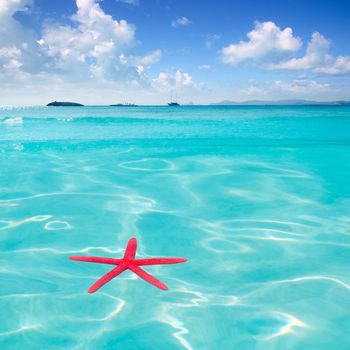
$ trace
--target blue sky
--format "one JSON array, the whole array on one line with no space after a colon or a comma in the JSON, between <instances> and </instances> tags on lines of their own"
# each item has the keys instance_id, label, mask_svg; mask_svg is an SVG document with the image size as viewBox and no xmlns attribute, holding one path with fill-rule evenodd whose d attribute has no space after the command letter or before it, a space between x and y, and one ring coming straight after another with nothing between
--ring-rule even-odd
<instances>
[{"instance_id":1,"label":"blue sky","mask_svg":"<svg viewBox=\"0 0 350 350\"><path fill-rule=\"evenodd\" d=\"M168 101L172 91L177 94L180 103L192 102L200 104L228 99L233 100L301 98L323 100L350 99L350 43L349 39L350 1L275 1L143 0L62 0L58 1L36 0L0 0L0 105L43 104L52 100L71 100L94 104L126 101L147 104L162 104Z\"/></svg>"}]
</instances>

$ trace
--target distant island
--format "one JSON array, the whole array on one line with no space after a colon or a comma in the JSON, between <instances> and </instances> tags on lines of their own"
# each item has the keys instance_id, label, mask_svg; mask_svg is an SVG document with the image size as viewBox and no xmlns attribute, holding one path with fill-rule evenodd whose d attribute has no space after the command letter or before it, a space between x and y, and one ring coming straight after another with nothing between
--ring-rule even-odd
<instances>
[{"instance_id":1,"label":"distant island","mask_svg":"<svg viewBox=\"0 0 350 350\"><path fill-rule=\"evenodd\" d=\"M83 105L78 103L72 102L63 102L56 101L49 103L45 106L67 106L71 107L75 106L80 107L85 105Z\"/></svg>"},{"instance_id":2,"label":"distant island","mask_svg":"<svg viewBox=\"0 0 350 350\"><path fill-rule=\"evenodd\" d=\"M200 106L350 106L350 101L343 100L335 101L318 101L299 99L287 99L285 100L251 100L240 102L229 100L224 100L220 102L212 103L205 105ZM73 102L69 102L55 101L50 103L45 106L54 106L83 107L84 105L79 103ZM115 103L117 104L103 105L88 105L91 107L139 107L139 105L132 103ZM180 104L176 102L171 102L166 105L171 106L169 107L180 106ZM182 106L192 106L195 104L191 103Z\"/></svg>"},{"instance_id":3,"label":"distant island","mask_svg":"<svg viewBox=\"0 0 350 350\"><path fill-rule=\"evenodd\" d=\"M327 102L298 99L290 99L286 100L271 101L257 100L251 100L242 102L238 102L227 100L215 103L211 103L210 105L225 105L248 106L264 106L269 105L274 106L286 106L291 105L296 106L300 105L301 106L315 106L319 105L328 106L350 106L350 101L327 101Z\"/></svg>"},{"instance_id":4,"label":"distant island","mask_svg":"<svg viewBox=\"0 0 350 350\"><path fill-rule=\"evenodd\" d=\"M138 105L131 103L116 103L118 104L114 104L108 105L111 107L138 107Z\"/></svg>"}]
</instances>

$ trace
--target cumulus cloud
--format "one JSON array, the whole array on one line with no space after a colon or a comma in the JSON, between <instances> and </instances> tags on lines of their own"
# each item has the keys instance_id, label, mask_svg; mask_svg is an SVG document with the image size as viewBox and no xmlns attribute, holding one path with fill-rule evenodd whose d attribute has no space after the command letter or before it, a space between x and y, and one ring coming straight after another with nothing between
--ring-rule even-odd
<instances>
[{"instance_id":1,"label":"cumulus cloud","mask_svg":"<svg viewBox=\"0 0 350 350\"><path fill-rule=\"evenodd\" d=\"M13 18L14 13L21 11L27 11L31 4L31 0L0 0L0 74L7 76L10 74L14 77L23 78L23 72L37 72L39 68L37 63L43 63L37 50L38 46L36 42L36 36L34 31L24 27Z\"/></svg>"},{"instance_id":2,"label":"cumulus cloud","mask_svg":"<svg viewBox=\"0 0 350 350\"><path fill-rule=\"evenodd\" d=\"M153 85L156 89L165 90L180 89L185 87L197 87L197 84L195 84L191 75L178 69L174 72L161 72L157 77L152 79Z\"/></svg>"},{"instance_id":3,"label":"cumulus cloud","mask_svg":"<svg viewBox=\"0 0 350 350\"><path fill-rule=\"evenodd\" d=\"M177 19L172 21L171 24L172 27L185 26L186 26L192 23L187 17L182 16L182 17L177 18Z\"/></svg>"},{"instance_id":4,"label":"cumulus cloud","mask_svg":"<svg viewBox=\"0 0 350 350\"><path fill-rule=\"evenodd\" d=\"M156 63L160 61L162 55L162 51L160 50L156 50L152 52L151 53L144 56L135 57L135 62L138 64L147 65L151 65Z\"/></svg>"},{"instance_id":5,"label":"cumulus cloud","mask_svg":"<svg viewBox=\"0 0 350 350\"><path fill-rule=\"evenodd\" d=\"M316 70L314 71L327 74L337 75L350 73L350 56L338 56L330 65L326 65L322 67L318 67L314 69Z\"/></svg>"},{"instance_id":6,"label":"cumulus cloud","mask_svg":"<svg viewBox=\"0 0 350 350\"><path fill-rule=\"evenodd\" d=\"M301 70L310 69L316 72L335 75L338 74L343 74L350 73L350 56L341 56L334 58L330 53L331 42L318 32L314 32L310 41L308 44L305 55L300 58L295 58L275 64L270 65L270 68L293 70Z\"/></svg>"},{"instance_id":7,"label":"cumulus cloud","mask_svg":"<svg viewBox=\"0 0 350 350\"><path fill-rule=\"evenodd\" d=\"M22 51L15 46L13 44L12 46L6 47L1 47L0 50L0 57L11 58L17 58L22 55Z\"/></svg>"},{"instance_id":8,"label":"cumulus cloud","mask_svg":"<svg viewBox=\"0 0 350 350\"><path fill-rule=\"evenodd\" d=\"M252 98L262 97L266 96L268 93L267 89L264 89L259 87L255 85L251 85L246 88L240 90L240 93L245 97L254 97Z\"/></svg>"},{"instance_id":9,"label":"cumulus cloud","mask_svg":"<svg viewBox=\"0 0 350 350\"><path fill-rule=\"evenodd\" d=\"M55 75L66 81L86 81L90 79L97 79L105 81L132 81L139 78L151 65L159 61L161 57L161 50L156 50L143 56L134 56L127 53L136 45L135 28L125 20L117 20L105 13L96 0L76 0L77 11L71 18L69 24L54 23L50 22L45 25L40 36L24 26L12 17L16 11L24 11L31 4L31 0L0 0L0 78L9 75L14 79L23 79L34 74L46 75L50 78Z\"/></svg>"},{"instance_id":10,"label":"cumulus cloud","mask_svg":"<svg viewBox=\"0 0 350 350\"><path fill-rule=\"evenodd\" d=\"M88 74L103 76L107 78L116 78L120 73L120 69L122 65L118 58L123 52L134 45L135 41L135 28L124 20L117 21L103 11L98 3L94 0L76 0L78 10L72 18L72 25L52 24L47 25L44 29L42 37L39 41L42 53L52 58L51 62L54 67L64 72L72 72L83 75Z\"/></svg>"},{"instance_id":11,"label":"cumulus cloud","mask_svg":"<svg viewBox=\"0 0 350 350\"><path fill-rule=\"evenodd\" d=\"M267 57L271 55L289 52L294 52L300 49L302 44L300 39L294 36L292 29L288 27L283 30L273 22L270 21L266 22L255 22L255 28L247 34L249 41L241 41L223 48L221 52L222 61L227 64L236 65L245 61L254 60L256 61Z\"/></svg>"},{"instance_id":12,"label":"cumulus cloud","mask_svg":"<svg viewBox=\"0 0 350 350\"><path fill-rule=\"evenodd\" d=\"M127 66L131 66L129 65L135 66L136 71L139 75L143 75L150 67L152 65L160 61L162 55L162 51L160 50L156 50L152 52L143 56L133 56L131 55L127 56L123 54L120 55L119 59L121 63Z\"/></svg>"},{"instance_id":13,"label":"cumulus cloud","mask_svg":"<svg viewBox=\"0 0 350 350\"><path fill-rule=\"evenodd\" d=\"M207 34L205 38L205 45L207 49L211 48L219 39L220 41L221 35L217 34Z\"/></svg>"},{"instance_id":14,"label":"cumulus cloud","mask_svg":"<svg viewBox=\"0 0 350 350\"><path fill-rule=\"evenodd\" d=\"M31 4L31 0L1 0L0 5L0 16L1 20L4 20L7 16L7 18L11 18L13 14L14 13L18 11L24 11L27 7L27 6Z\"/></svg>"},{"instance_id":15,"label":"cumulus cloud","mask_svg":"<svg viewBox=\"0 0 350 350\"><path fill-rule=\"evenodd\" d=\"M296 98L297 99L331 99L340 93L333 87L330 84L303 77L299 77L288 81L278 80L261 82L251 81L247 87L239 90L239 96L243 99L255 99L272 100Z\"/></svg>"},{"instance_id":16,"label":"cumulus cloud","mask_svg":"<svg viewBox=\"0 0 350 350\"><path fill-rule=\"evenodd\" d=\"M272 68L293 69L306 69L313 68L317 66L325 64L329 59L328 51L330 47L330 41L323 36L317 32L313 32L311 40L308 44L305 56L300 58L294 58L277 64L271 65Z\"/></svg>"},{"instance_id":17,"label":"cumulus cloud","mask_svg":"<svg viewBox=\"0 0 350 350\"><path fill-rule=\"evenodd\" d=\"M282 61L280 55L298 51L303 44L299 38L294 36L291 28L286 28L282 30L273 22L265 22L261 23L257 22L254 29L247 34L249 40L229 45L221 50L222 62L235 66L244 62L249 61L259 62L261 68L270 69L297 70L310 70L314 72L332 75L337 75L350 73L350 56L339 56L335 57L330 53L331 45L331 41L315 30L308 44L304 56L290 58Z\"/></svg>"},{"instance_id":18,"label":"cumulus cloud","mask_svg":"<svg viewBox=\"0 0 350 350\"><path fill-rule=\"evenodd\" d=\"M283 82L279 80L274 81L274 88L290 93L295 94L302 94L312 92L312 93L321 92L327 91L329 88L329 84L325 83L320 83L314 80L304 79L294 79L292 82L288 83Z\"/></svg>"},{"instance_id":19,"label":"cumulus cloud","mask_svg":"<svg viewBox=\"0 0 350 350\"><path fill-rule=\"evenodd\" d=\"M160 49L141 55L133 55L132 50L138 43L135 34L135 27L124 20L117 20L105 12L97 0L76 0L77 12L63 23L50 21L46 22L43 27L35 32L17 20L14 14L18 11L27 11L30 7L32 0L0 0L0 84L2 93L0 98L7 103L18 103L18 95L21 95L21 103L44 102L48 99L54 98L58 99L75 98L80 99L83 95L86 102L102 103L111 97L124 96L126 92L137 91L140 96L146 91L150 95L159 91L155 88L155 83L148 74L150 67L161 59L162 53ZM177 86L186 86L190 84L191 78L182 72L177 77ZM172 85L172 80L169 76L168 83Z\"/></svg>"}]
</instances>

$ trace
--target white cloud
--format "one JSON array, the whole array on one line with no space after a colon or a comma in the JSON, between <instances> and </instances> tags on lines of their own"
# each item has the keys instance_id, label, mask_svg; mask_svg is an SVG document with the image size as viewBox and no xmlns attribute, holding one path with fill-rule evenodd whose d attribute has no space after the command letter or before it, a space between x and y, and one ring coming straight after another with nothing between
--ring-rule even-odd
<instances>
[{"instance_id":1,"label":"white cloud","mask_svg":"<svg viewBox=\"0 0 350 350\"><path fill-rule=\"evenodd\" d=\"M115 0L118 2L125 3L130 5L137 6L139 5L139 0Z\"/></svg>"},{"instance_id":2,"label":"white cloud","mask_svg":"<svg viewBox=\"0 0 350 350\"><path fill-rule=\"evenodd\" d=\"M35 33L29 28L25 28L12 17L17 11L26 11L31 4L31 0L0 0L0 76L4 75L6 80L9 75L11 75L12 79L23 78L21 71L26 72L37 72L39 69L38 63L43 63L40 56L37 51L37 46Z\"/></svg>"},{"instance_id":3,"label":"white cloud","mask_svg":"<svg viewBox=\"0 0 350 350\"><path fill-rule=\"evenodd\" d=\"M301 41L298 37L294 37L292 29L288 27L282 30L274 22L268 21L270 22L255 22L255 28L247 34L249 41L241 41L236 44L232 44L222 49L221 53L223 62L227 64L236 65L248 60L258 60L277 53L295 52L301 48Z\"/></svg>"},{"instance_id":4,"label":"white cloud","mask_svg":"<svg viewBox=\"0 0 350 350\"><path fill-rule=\"evenodd\" d=\"M185 26L186 26L192 23L187 17L182 16L182 17L177 18L177 19L172 21L171 24L172 27Z\"/></svg>"},{"instance_id":5,"label":"white cloud","mask_svg":"<svg viewBox=\"0 0 350 350\"><path fill-rule=\"evenodd\" d=\"M350 73L350 56L343 56L333 57L329 52L331 45L330 40L326 38L318 32L313 32L311 40L308 44L305 55L300 58L295 58L275 64L270 65L269 68L275 69L298 70L304 70L309 69L319 73L331 74L333 75Z\"/></svg>"},{"instance_id":6,"label":"white cloud","mask_svg":"<svg viewBox=\"0 0 350 350\"><path fill-rule=\"evenodd\" d=\"M337 75L350 73L350 56L338 56L333 62L332 64L327 66L315 68L315 71L318 72L328 74Z\"/></svg>"},{"instance_id":7,"label":"white cloud","mask_svg":"<svg viewBox=\"0 0 350 350\"><path fill-rule=\"evenodd\" d=\"M154 83L147 73L151 65L161 60L161 50L156 50L142 56L133 55L129 53L137 43L134 27L124 20L117 20L103 11L97 0L76 0L77 12L64 23L46 22L40 35L21 24L13 15L18 11L24 11L31 4L31 0L0 0L0 88L2 92L0 98L1 103L32 103L36 101L44 102L49 99L75 99L84 101L88 103L102 103L112 97L129 95L133 91L138 91L140 97L144 90L151 95L157 91L151 88Z\"/></svg>"},{"instance_id":8,"label":"white cloud","mask_svg":"<svg viewBox=\"0 0 350 350\"><path fill-rule=\"evenodd\" d=\"M241 41L236 44L232 44L222 49L221 53L223 62L234 66L246 61L255 61L259 62L261 68L291 70L310 70L314 72L332 75L337 75L350 73L350 56L341 56L335 57L330 53L331 41L318 32L314 32L308 45L304 56L281 61L277 54L298 51L301 47L301 40L297 37L293 37L293 32L291 28L286 28L282 30L272 22L265 22L261 23L257 22L254 29L247 34L249 41Z\"/></svg>"},{"instance_id":9,"label":"white cloud","mask_svg":"<svg viewBox=\"0 0 350 350\"><path fill-rule=\"evenodd\" d=\"M22 53L20 49L19 49L15 46L12 46L8 47L1 47L0 50L0 57L5 57L10 58L17 57L21 56Z\"/></svg>"},{"instance_id":10,"label":"white cloud","mask_svg":"<svg viewBox=\"0 0 350 350\"><path fill-rule=\"evenodd\" d=\"M120 56L136 44L134 27L124 20L117 21L103 11L97 0L76 0L77 11L71 18L71 24L50 23L45 25L41 37L19 23L13 16L15 12L25 10L27 6L31 4L31 0L0 0L0 75L7 76L11 74L14 79L18 78L22 79L27 74L46 74L51 77L55 74L67 80L80 81L96 78L107 80L121 80L126 79L131 80L138 76L140 71L136 66L136 62L121 62ZM148 64L157 57L158 53L148 59Z\"/></svg>"},{"instance_id":11,"label":"white cloud","mask_svg":"<svg viewBox=\"0 0 350 350\"><path fill-rule=\"evenodd\" d=\"M301 79L294 79L292 82L288 83L283 82L279 80L274 81L274 88L280 90L293 94L298 94L300 97L300 94L309 93L311 92L313 94L320 92L324 92L328 90L329 88L329 84L316 82L315 80Z\"/></svg>"},{"instance_id":12,"label":"white cloud","mask_svg":"<svg viewBox=\"0 0 350 350\"><path fill-rule=\"evenodd\" d=\"M19 62L19 61L15 59L12 59L5 64L2 66L6 69L5 70L13 71L17 71L22 65L23 64Z\"/></svg>"},{"instance_id":13,"label":"white cloud","mask_svg":"<svg viewBox=\"0 0 350 350\"><path fill-rule=\"evenodd\" d=\"M147 65L151 65L156 63L160 61L162 55L162 51L160 50L156 50L152 52L151 53L144 56L135 57L135 62L138 64Z\"/></svg>"},{"instance_id":14,"label":"white cloud","mask_svg":"<svg viewBox=\"0 0 350 350\"><path fill-rule=\"evenodd\" d=\"M206 48L211 48L215 43L216 42L221 39L221 35L217 34L208 34L205 39L205 44Z\"/></svg>"},{"instance_id":15,"label":"white cloud","mask_svg":"<svg viewBox=\"0 0 350 350\"><path fill-rule=\"evenodd\" d=\"M150 67L152 65L160 61L162 55L162 51L160 50L156 50L144 56L133 56L131 55L127 56L123 54L119 55L119 59L121 63L127 66L134 66L136 71L139 76L143 75Z\"/></svg>"},{"instance_id":16,"label":"white cloud","mask_svg":"<svg viewBox=\"0 0 350 350\"><path fill-rule=\"evenodd\" d=\"M191 75L178 69L174 72L161 72L157 77L152 79L153 87L162 90L166 90L179 89L189 87L197 87L197 84L195 84Z\"/></svg>"},{"instance_id":17,"label":"white cloud","mask_svg":"<svg viewBox=\"0 0 350 350\"><path fill-rule=\"evenodd\" d=\"M240 100L257 100L255 99L268 100L293 99L307 99L326 100L337 99L337 94L339 97L339 91L333 86L327 83L320 82L312 79L308 79L304 77L299 77L299 78L286 81L278 80L261 82L253 81L255 80L250 81L248 86L242 89L238 90Z\"/></svg>"},{"instance_id":18,"label":"white cloud","mask_svg":"<svg viewBox=\"0 0 350 350\"><path fill-rule=\"evenodd\" d=\"M267 91L266 89L260 88L259 87L255 85L252 85L244 89L241 89L240 92L243 96L247 97L251 97L255 99L255 98L260 97L266 96L268 92Z\"/></svg>"},{"instance_id":19,"label":"white cloud","mask_svg":"<svg viewBox=\"0 0 350 350\"><path fill-rule=\"evenodd\" d=\"M213 69L211 65L207 64L201 64L203 65L199 65L198 67L200 70L204 70L213 71Z\"/></svg>"},{"instance_id":20,"label":"white cloud","mask_svg":"<svg viewBox=\"0 0 350 350\"><path fill-rule=\"evenodd\" d=\"M137 65L136 68L137 73L140 75L142 75L145 71L145 67L142 65Z\"/></svg>"},{"instance_id":21,"label":"white cloud","mask_svg":"<svg viewBox=\"0 0 350 350\"><path fill-rule=\"evenodd\" d=\"M0 16L1 20L2 20L7 17L11 18L13 14L18 11L24 11L27 7L27 6L31 4L31 0L1 0L0 3Z\"/></svg>"},{"instance_id":22,"label":"white cloud","mask_svg":"<svg viewBox=\"0 0 350 350\"><path fill-rule=\"evenodd\" d=\"M313 32L311 40L308 44L305 56L298 58L293 58L289 60L280 62L280 63L272 65L271 68L277 68L294 70L295 69L308 69L316 67L320 65L324 65L330 58L328 51L330 47L330 41L323 36L317 32Z\"/></svg>"},{"instance_id":23,"label":"white cloud","mask_svg":"<svg viewBox=\"0 0 350 350\"><path fill-rule=\"evenodd\" d=\"M79 11L72 17L73 25L52 24L45 26L41 40L39 41L42 52L51 58L51 62L56 68L65 72L72 73L83 76L89 73L113 79L120 75L121 64L118 60L119 55L135 44L134 28L124 20L117 21L103 11L98 3L94 0L75 0Z\"/></svg>"}]
</instances>

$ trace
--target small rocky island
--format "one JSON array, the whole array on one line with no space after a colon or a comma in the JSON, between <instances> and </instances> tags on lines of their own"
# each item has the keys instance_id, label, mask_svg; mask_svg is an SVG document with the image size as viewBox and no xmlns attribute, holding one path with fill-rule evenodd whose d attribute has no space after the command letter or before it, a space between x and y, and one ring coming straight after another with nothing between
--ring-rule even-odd
<instances>
[{"instance_id":1,"label":"small rocky island","mask_svg":"<svg viewBox=\"0 0 350 350\"><path fill-rule=\"evenodd\" d=\"M108 105L111 107L138 107L138 105L131 103L116 103L118 104L114 104Z\"/></svg>"},{"instance_id":2,"label":"small rocky island","mask_svg":"<svg viewBox=\"0 0 350 350\"><path fill-rule=\"evenodd\" d=\"M72 102L65 102L53 101L55 102L48 103L47 106L65 106L72 107L77 106L75 107L84 106L84 105L78 103Z\"/></svg>"}]
</instances>

